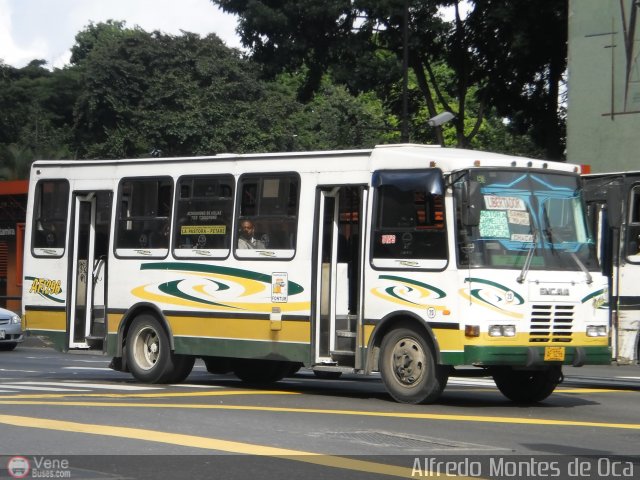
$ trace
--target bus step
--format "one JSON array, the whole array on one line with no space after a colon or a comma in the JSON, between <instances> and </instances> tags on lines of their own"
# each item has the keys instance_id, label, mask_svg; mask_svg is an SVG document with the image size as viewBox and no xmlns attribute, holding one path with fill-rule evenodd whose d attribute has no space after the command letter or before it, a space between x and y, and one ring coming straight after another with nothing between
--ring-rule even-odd
<instances>
[{"instance_id":1,"label":"bus step","mask_svg":"<svg viewBox=\"0 0 640 480\"><path fill-rule=\"evenodd\" d=\"M354 332L346 330L336 330L336 336L341 337L355 338L356 336L356 332Z\"/></svg>"},{"instance_id":2,"label":"bus step","mask_svg":"<svg viewBox=\"0 0 640 480\"><path fill-rule=\"evenodd\" d=\"M331 355L334 356L355 356L355 352L354 351L344 350L333 350L335 351L331 351Z\"/></svg>"},{"instance_id":3,"label":"bus step","mask_svg":"<svg viewBox=\"0 0 640 480\"><path fill-rule=\"evenodd\" d=\"M103 347L104 337L102 336L87 336L86 335L85 340L90 349L96 349L101 348Z\"/></svg>"},{"instance_id":4,"label":"bus step","mask_svg":"<svg viewBox=\"0 0 640 480\"><path fill-rule=\"evenodd\" d=\"M336 340L334 348L338 351L354 351L356 346L356 339L355 335L341 335L336 331ZM352 333L350 332L344 332L347 333Z\"/></svg>"}]
</instances>

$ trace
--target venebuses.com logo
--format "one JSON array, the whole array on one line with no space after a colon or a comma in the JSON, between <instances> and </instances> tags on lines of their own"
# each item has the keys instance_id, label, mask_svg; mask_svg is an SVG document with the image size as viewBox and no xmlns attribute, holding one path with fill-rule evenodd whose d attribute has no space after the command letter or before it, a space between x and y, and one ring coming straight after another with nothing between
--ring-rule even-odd
<instances>
[{"instance_id":1,"label":"venebuses.com logo","mask_svg":"<svg viewBox=\"0 0 640 480\"><path fill-rule=\"evenodd\" d=\"M15 456L10 458L7 464L7 470L10 476L14 478L25 478L29 474L31 467L28 459L24 457L20 456Z\"/></svg>"},{"instance_id":2,"label":"venebuses.com logo","mask_svg":"<svg viewBox=\"0 0 640 480\"><path fill-rule=\"evenodd\" d=\"M9 458L7 465L7 472L11 478L23 479L24 478L54 478L58 479L65 478L71 478L71 471L69 459L52 458L41 456L34 456L30 458L23 456L14 456Z\"/></svg>"}]
</instances>

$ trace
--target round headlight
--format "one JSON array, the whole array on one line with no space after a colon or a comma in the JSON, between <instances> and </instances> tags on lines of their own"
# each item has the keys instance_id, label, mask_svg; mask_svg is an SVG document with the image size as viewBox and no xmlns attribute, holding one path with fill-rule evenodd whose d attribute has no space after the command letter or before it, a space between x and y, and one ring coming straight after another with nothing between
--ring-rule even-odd
<instances>
[{"instance_id":1,"label":"round headlight","mask_svg":"<svg viewBox=\"0 0 640 480\"><path fill-rule=\"evenodd\" d=\"M12 323L17 324L19 324L21 321L20 317L17 315L13 315L11 321L12 319Z\"/></svg>"}]
</instances>

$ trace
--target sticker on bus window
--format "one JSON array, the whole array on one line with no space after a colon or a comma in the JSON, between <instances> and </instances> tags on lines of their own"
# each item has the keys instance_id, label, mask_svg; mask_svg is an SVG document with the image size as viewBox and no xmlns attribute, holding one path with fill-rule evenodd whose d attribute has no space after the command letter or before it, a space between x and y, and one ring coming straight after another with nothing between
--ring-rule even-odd
<instances>
[{"instance_id":1,"label":"sticker on bus window","mask_svg":"<svg viewBox=\"0 0 640 480\"><path fill-rule=\"evenodd\" d=\"M383 234L381 237L381 244L385 245L394 244L396 243L396 235L392 234Z\"/></svg>"},{"instance_id":2,"label":"sticker on bus window","mask_svg":"<svg viewBox=\"0 0 640 480\"><path fill-rule=\"evenodd\" d=\"M519 210L523 211L526 210L525 205L521 198L513 197L508 197L489 195L485 195L484 197L486 209L491 210Z\"/></svg>"},{"instance_id":3,"label":"sticker on bus window","mask_svg":"<svg viewBox=\"0 0 640 480\"><path fill-rule=\"evenodd\" d=\"M515 234L511 235L511 241L517 241L525 243L532 243L534 239L532 234Z\"/></svg>"},{"instance_id":4,"label":"sticker on bus window","mask_svg":"<svg viewBox=\"0 0 640 480\"><path fill-rule=\"evenodd\" d=\"M486 238L509 238L510 234L506 211L500 210L483 210L481 211L479 228L481 237Z\"/></svg>"},{"instance_id":5,"label":"sticker on bus window","mask_svg":"<svg viewBox=\"0 0 640 480\"><path fill-rule=\"evenodd\" d=\"M180 235L222 235L226 234L226 225L212 225L192 226L186 225L180 227Z\"/></svg>"},{"instance_id":6,"label":"sticker on bus window","mask_svg":"<svg viewBox=\"0 0 640 480\"><path fill-rule=\"evenodd\" d=\"M508 213L508 220L510 224L522 225L526 225L526 226L530 225L530 218L529 213L525 211L521 211L509 210Z\"/></svg>"},{"instance_id":7,"label":"sticker on bus window","mask_svg":"<svg viewBox=\"0 0 640 480\"><path fill-rule=\"evenodd\" d=\"M286 303L288 300L288 274L283 272L276 273L272 273L272 291L271 295L272 299L272 303Z\"/></svg>"}]
</instances>

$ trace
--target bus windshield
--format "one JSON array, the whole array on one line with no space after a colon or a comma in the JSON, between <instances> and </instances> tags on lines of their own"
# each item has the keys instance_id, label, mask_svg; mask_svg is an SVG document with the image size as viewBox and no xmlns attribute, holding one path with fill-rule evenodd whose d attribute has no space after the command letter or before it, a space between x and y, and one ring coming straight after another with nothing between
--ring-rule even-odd
<instances>
[{"instance_id":1,"label":"bus windshield","mask_svg":"<svg viewBox=\"0 0 640 480\"><path fill-rule=\"evenodd\" d=\"M456 200L458 259L459 266L521 269L528 262L527 269L588 270L596 271L598 267L593 240L588 228L583 206L582 192L578 176L541 171L493 170L472 169L458 174L454 181L454 195ZM465 221L462 214L465 207L464 192L472 191L471 184L476 191L474 208L480 210L475 222Z\"/></svg>"}]
</instances>

